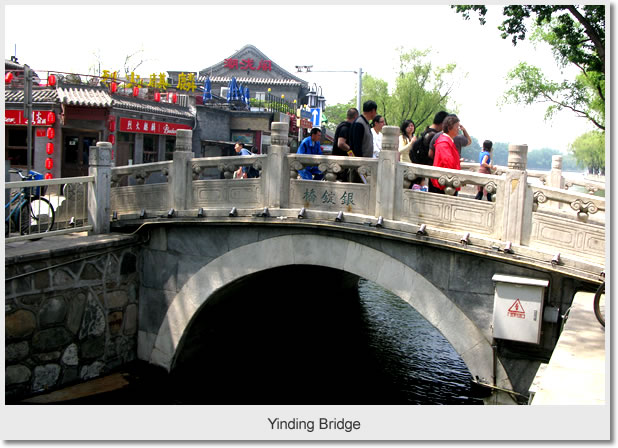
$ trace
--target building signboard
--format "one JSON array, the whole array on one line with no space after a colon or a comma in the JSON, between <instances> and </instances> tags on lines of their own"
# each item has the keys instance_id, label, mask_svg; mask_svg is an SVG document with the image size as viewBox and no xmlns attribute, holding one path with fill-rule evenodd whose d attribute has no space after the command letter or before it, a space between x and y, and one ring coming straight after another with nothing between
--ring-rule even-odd
<instances>
[{"instance_id":1,"label":"building signboard","mask_svg":"<svg viewBox=\"0 0 618 448\"><path fill-rule=\"evenodd\" d=\"M182 124L161 122L156 121L130 118L120 118L119 129L120 132L130 132L150 134L169 135L176 135L176 131L179 129L191 129L191 126Z\"/></svg>"},{"instance_id":2,"label":"building signboard","mask_svg":"<svg viewBox=\"0 0 618 448\"><path fill-rule=\"evenodd\" d=\"M27 125L29 121L25 118L23 110L5 110L5 125ZM33 111L33 121L32 125L37 126L52 126L52 123L47 123L47 117L48 111Z\"/></svg>"}]
</instances>

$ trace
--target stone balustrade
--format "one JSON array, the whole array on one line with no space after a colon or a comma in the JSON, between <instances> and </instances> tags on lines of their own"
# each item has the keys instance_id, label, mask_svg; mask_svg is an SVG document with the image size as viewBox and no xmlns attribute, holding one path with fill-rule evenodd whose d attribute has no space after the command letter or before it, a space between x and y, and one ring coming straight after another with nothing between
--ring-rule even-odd
<instances>
[{"instance_id":1,"label":"stone balustrade","mask_svg":"<svg viewBox=\"0 0 618 448\"><path fill-rule=\"evenodd\" d=\"M468 170L471 166L456 170L398 162L398 127L388 126L383 128L383 149L378 159L289 154L287 123L273 123L270 149L267 155L202 158L192 158L193 153L177 146L173 161L127 167L112 168L111 211L119 220L140 217L167 216L169 208L174 208L176 216L226 216L234 206L241 215L252 216L266 207L282 215L292 215L302 208L320 213L320 217L329 220L340 212L356 216L383 219L391 222L395 228L404 224L417 229L423 224L428 229L460 235L465 232L493 241L533 247L549 251L560 250L604 264L605 251L604 198L563 190L564 180L560 174L561 159L556 158L551 174L544 173L546 186L529 185L525 164L527 159L527 145L512 145L509 149L509 164L491 175ZM409 189L411 180L419 176L436 179L446 187L443 195ZM142 179L154 170L165 174L168 183L129 185L121 186L114 179L129 175ZM475 200L468 197L455 195L457 189L465 186L482 186L494 195L492 202ZM316 166L326 175L323 181L299 179L298 171L308 166ZM337 175L344 170L355 170L364 175L366 183L337 182ZM233 179L232 173L241 166L251 166L260 172L260 177L251 179ZM217 170L219 178L203 178L205 169ZM179 130L179 138L189 140L191 131ZM561 207L547 207L546 203L569 204ZM589 218L599 211L598 218Z\"/></svg>"}]
</instances>

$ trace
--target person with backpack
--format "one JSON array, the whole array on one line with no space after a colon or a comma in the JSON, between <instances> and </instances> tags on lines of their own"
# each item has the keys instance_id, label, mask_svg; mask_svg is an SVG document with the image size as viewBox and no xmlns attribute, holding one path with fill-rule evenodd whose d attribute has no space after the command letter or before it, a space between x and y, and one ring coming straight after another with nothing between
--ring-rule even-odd
<instances>
[{"instance_id":1,"label":"person with backpack","mask_svg":"<svg viewBox=\"0 0 618 448\"><path fill-rule=\"evenodd\" d=\"M448 115L447 111L439 111L434 117L433 123L424 130L418 139L414 142L410 151L410 158L412 163L433 166L434 153L430 149L430 143L436 133L442 131L443 122ZM416 184L420 185L424 182L424 177L418 177L412 181L411 187ZM429 186L431 192L431 183Z\"/></svg>"},{"instance_id":2,"label":"person with backpack","mask_svg":"<svg viewBox=\"0 0 618 448\"><path fill-rule=\"evenodd\" d=\"M404 120L401 125L400 128L399 144L398 149L401 162L412 163L410 156L410 151L413 145L417 140L417 136L414 136L415 126L414 122L411 120Z\"/></svg>"}]
</instances>

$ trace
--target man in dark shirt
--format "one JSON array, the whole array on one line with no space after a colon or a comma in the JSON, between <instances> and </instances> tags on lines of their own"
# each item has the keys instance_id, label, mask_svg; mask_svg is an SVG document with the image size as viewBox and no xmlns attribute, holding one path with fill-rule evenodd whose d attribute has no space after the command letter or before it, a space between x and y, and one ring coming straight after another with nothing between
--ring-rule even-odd
<instances>
[{"instance_id":1,"label":"man in dark shirt","mask_svg":"<svg viewBox=\"0 0 618 448\"><path fill-rule=\"evenodd\" d=\"M367 100L363 105L363 113L354 122L351 127L349 139L351 149L356 157L364 157L373 158L373 138L371 131L370 123L377 114L377 103L371 100Z\"/></svg>"},{"instance_id":2,"label":"man in dark shirt","mask_svg":"<svg viewBox=\"0 0 618 448\"><path fill-rule=\"evenodd\" d=\"M350 108L347 112L346 121L341 122L337 127L335 132L333 149L332 151L332 155L339 156L349 156L348 151L350 151L349 140L349 132L352 124L360 114L356 108Z\"/></svg>"}]
</instances>

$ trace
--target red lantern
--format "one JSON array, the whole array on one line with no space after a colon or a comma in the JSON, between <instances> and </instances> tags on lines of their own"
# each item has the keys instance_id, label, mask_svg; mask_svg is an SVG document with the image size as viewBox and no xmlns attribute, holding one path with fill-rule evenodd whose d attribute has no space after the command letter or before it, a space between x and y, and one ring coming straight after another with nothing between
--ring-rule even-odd
<instances>
[{"instance_id":1,"label":"red lantern","mask_svg":"<svg viewBox=\"0 0 618 448\"><path fill-rule=\"evenodd\" d=\"M53 159L48 157L45 161L45 168L48 170L52 170L54 165L54 163Z\"/></svg>"},{"instance_id":2,"label":"red lantern","mask_svg":"<svg viewBox=\"0 0 618 448\"><path fill-rule=\"evenodd\" d=\"M55 75L49 75L48 78L48 85L51 86L55 86L56 82L56 79Z\"/></svg>"},{"instance_id":3,"label":"red lantern","mask_svg":"<svg viewBox=\"0 0 618 448\"><path fill-rule=\"evenodd\" d=\"M133 96L136 97L139 95L139 86L138 88L137 86L133 88Z\"/></svg>"},{"instance_id":4,"label":"red lantern","mask_svg":"<svg viewBox=\"0 0 618 448\"><path fill-rule=\"evenodd\" d=\"M110 134L108 137L108 142L112 144L112 145L115 144L115 136L114 134Z\"/></svg>"},{"instance_id":5,"label":"red lantern","mask_svg":"<svg viewBox=\"0 0 618 448\"><path fill-rule=\"evenodd\" d=\"M46 144L46 151L48 155L49 155L53 154L54 150L54 144L50 142Z\"/></svg>"},{"instance_id":6,"label":"red lantern","mask_svg":"<svg viewBox=\"0 0 618 448\"><path fill-rule=\"evenodd\" d=\"M5 83L11 83L13 79L13 73L11 72L7 72L5 75Z\"/></svg>"},{"instance_id":7,"label":"red lantern","mask_svg":"<svg viewBox=\"0 0 618 448\"><path fill-rule=\"evenodd\" d=\"M47 123L50 124L54 124L56 120L56 118L55 114L53 111L49 111L47 115Z\"/></svg>"},{"instance_id":8,"label":"red lantern","mask_svg":"<svg viewBox=\"0 0 618 448\"><path fill-rule=\"evenodd\" d=\"M110 87L111 93L116 93L118 88L118 86L116 82L112 82Z\"/></svg>"},{"instance_id":9,"label":"red lantern","mask_svg":"<svg viewBox=\"0 0 618 448\"><path fill-rule=\"evenodd\" d=\"M55 135L55 133L54 129L50 127L50 128L47 129L47 136L50 140L54 139Z\"/></svg>"},{"instance_id":10,"label":"red lantern","mask_svg":"<svg viewBox=\"0 0 618 448\"><path fill-rule=\"evenodd\" d=\"M161 98L161 96L160 92L155 92L154 95L154 99L156 102L160 102Z\"/></svg>"},{"instance_id":11,"label":"red lantern","mask_svg":"<svg viewBox=\"0 0 618 448\"><path fill-rule=\"evenodd\" d=\"M173 93L172 98L172 102L175 104L177 101L177 94L175 93Z\"/></svg>"},{"instance_id":12,"label":"red lantern","mask_svg":"<svg viewBox=\"0 0 618 448\"><path fill-rule=\"evenodd\" d=\"M111 132L115 132L116 122L114 117L110 117L110 119L108 123L108 130Z\"/></svg>"},{"instance_id":13,"label":"red lantern","mask_svg":"<svg viewBox=\"0 0 618 448\"><path fill-rule=\"evenodd\" d=\"M51 173L47 173L44 175L44 179L48 180L53 178L53 177Z\"/></svg>"}]
</instances>

